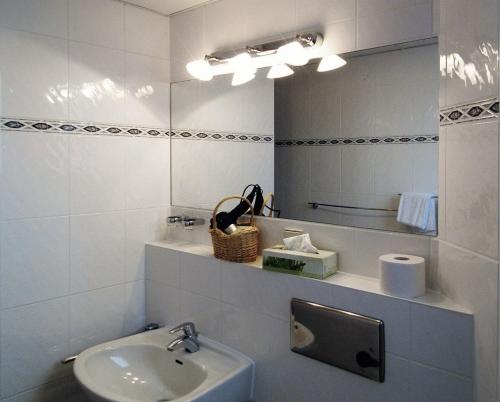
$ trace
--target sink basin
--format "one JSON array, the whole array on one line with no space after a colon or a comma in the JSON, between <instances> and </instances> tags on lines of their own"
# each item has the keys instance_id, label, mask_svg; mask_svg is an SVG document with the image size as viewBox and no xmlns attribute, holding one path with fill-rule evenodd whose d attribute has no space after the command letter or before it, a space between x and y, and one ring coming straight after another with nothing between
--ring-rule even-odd
<instances>
[{"instance_id":1,"label":"sink basin","mask_svg":"<svg viewBox=\"0 0 500 402\"><path fill-rule=\"evenodd\" d=\"M254 374L254 362L242 354L226 346L199 335L200 350L191 354L182 349L170 353L165 346L177 336L168 333L168 327L116 340L87 349L79 355L74 364L75 376L89 396L96 401L137 402L162 402L166 401L185 402L246 402L252 399Z\"/></svg>"}]
</instances>

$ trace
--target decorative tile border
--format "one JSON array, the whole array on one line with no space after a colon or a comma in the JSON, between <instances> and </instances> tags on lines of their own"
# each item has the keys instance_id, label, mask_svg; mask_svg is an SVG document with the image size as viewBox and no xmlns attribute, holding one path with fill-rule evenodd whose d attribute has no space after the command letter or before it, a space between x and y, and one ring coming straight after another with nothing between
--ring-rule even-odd
<instances>
[{"instance_id":1,"label":"decorative tile border","mask_svg":"<svg viewBox=\"0 0 500 402\"><path fill-rule=\"evenodd\" d=\"M193 130L173 129L170 136L174 139L197 140L231 141L239 142L262 143L273 143L273 136L247 133L234 133L204 130Z\"/></svg>"},{"instance_id":2,"label":"decorative tile border","mask_svg":"<svg viewBox=\"0 0 500 402\"><path fill-rule=\"evenodd\" d=\"M440 109L440 125L444 126L461 123L498 117L499 111L499 100L496 98L491 98L471 103L449 107Z\"/></svg>"},{"instance_id":3,"label":"decorative tile border","mask_svg":"<svg viewBox=\"0 0 500 402\"><path fill-rule=\"evenodd\" d=\"M438 142L439 138L437 135L425 135L420 136L388 137L364 137L342 138L314 139L291 139L279 140L275 142L275 146L324 146L347 145L376 145L399 144L418 143L416 144L427 143L434 143Z\"/></svg>"},{"instance_id":4,"label":"decorative tile border","mask_svg":"<svg viewBox=\"0 0 500 402\"><path fill-rule=\"evenodd\" d=\"M148 137L152 138L156 137L165 138L170 136L170 130L163 128L151 128L93 123L68 122L49 120L21 119L14 118L0 118L0 129L7 131L17 131L30 132L51 133L68 134L91 135L121 136L138 137Z\"/></svg>"}]
</instances>

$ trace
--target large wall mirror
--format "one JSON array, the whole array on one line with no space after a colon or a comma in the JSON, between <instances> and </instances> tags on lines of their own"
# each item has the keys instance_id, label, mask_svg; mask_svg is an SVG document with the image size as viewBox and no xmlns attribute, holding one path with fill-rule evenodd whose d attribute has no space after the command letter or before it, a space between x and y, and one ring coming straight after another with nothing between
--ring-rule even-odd
<instances>
[{"instance_id":1,"label":"large wall mirror","mask_svg":"<svg viewBox=\"0 0 500 402\"><path fill-rule=\"evenodd\" d=\"M233 87L230 76L219 76L208 82L195 80L172 83L171 90L172 157L172 204L177 206L210 209L224 196L241 193L246 184L259 183L266 193L274 193L276 207L284 218L394 231L413 232L411 228L397 222L396 217L400 194L404 192L421 192L437 194L438 168L438 125L439 57L436 39L342 55L348 62L343 68L319 74L314 63L294 68L295 74L274 81L266 78L266 71L260 71L254 80L244 85Z\"/></svg>"}]
</instances>

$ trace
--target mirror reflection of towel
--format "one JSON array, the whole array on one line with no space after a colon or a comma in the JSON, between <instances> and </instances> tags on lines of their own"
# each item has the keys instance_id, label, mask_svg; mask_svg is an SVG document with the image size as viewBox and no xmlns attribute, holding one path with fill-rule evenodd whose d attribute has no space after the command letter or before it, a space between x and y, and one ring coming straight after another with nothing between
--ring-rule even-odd
<instances>
[{"instance_id":1,"label":"mirror reflection of towel","mask_svg":"<svg viewBox=\"0 0 500 402\"><path fill-rule=\"evenodd\" d=\"M435 232L437 227L436 218L436 196L431 193L422 193L404 192L401 196L398 210L397 221L404 224L414 227L424 232Z\"/></svg>"}]
</instances>

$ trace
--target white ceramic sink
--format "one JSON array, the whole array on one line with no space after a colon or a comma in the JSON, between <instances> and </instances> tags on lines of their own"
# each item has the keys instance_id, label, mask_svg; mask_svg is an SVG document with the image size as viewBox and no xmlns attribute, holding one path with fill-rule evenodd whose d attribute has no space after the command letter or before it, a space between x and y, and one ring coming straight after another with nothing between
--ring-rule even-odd
<instances>
[{"instance_id":1,"label":"white ceramic sink","mask_svg":"<svg viewBox=\"0 0 500 402\"><path fill-rule=\"evenodd\" d=\"M200 350L194 353L189 353L182 349L172 352L168 351L166 347L177 335L168 334L168 327L116 340L90 348L81 353L74 363L74 371L77 379L93 400L100 401L133 402L156 402L161 401L190 402L246 402L252 399L254 372L254 362L242 354L215 341L199 336Z\"/></svg>"}]
</instances>

